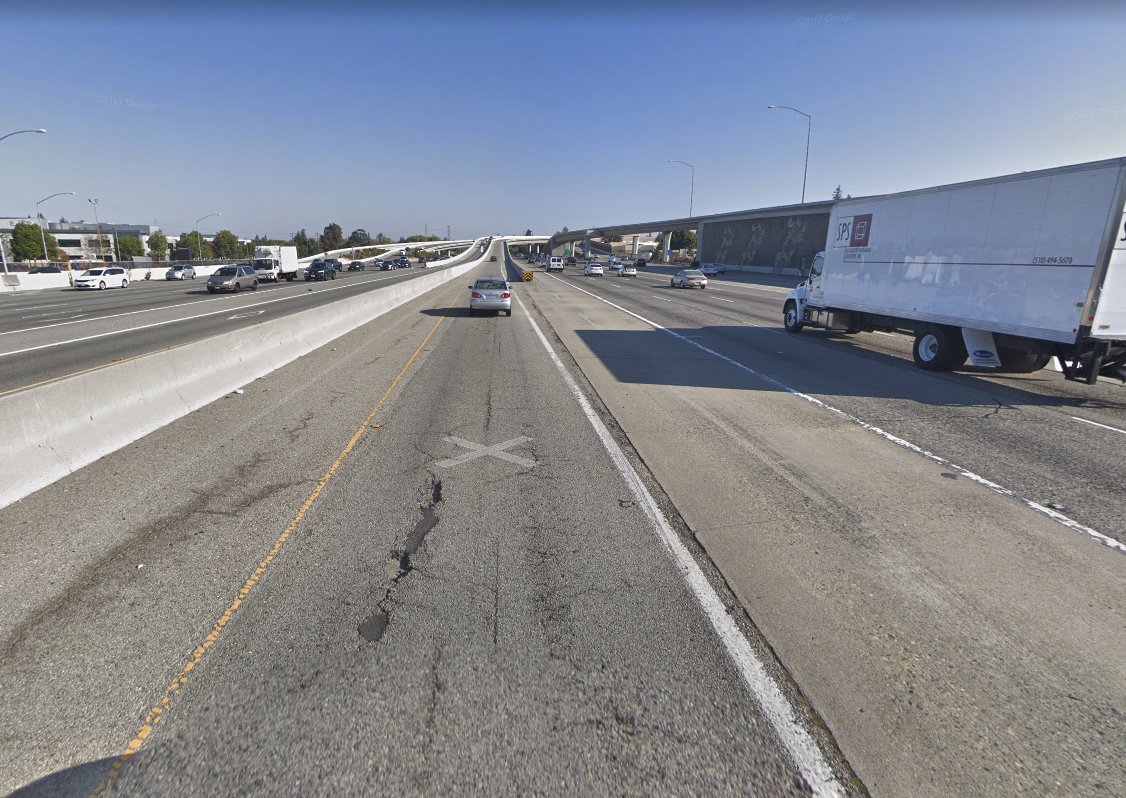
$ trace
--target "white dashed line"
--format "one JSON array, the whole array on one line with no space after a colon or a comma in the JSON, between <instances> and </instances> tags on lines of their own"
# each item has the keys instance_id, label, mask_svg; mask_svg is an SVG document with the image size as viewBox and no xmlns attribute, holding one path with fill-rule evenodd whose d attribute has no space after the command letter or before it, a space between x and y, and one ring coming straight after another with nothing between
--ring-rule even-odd
<instances>
[{"instance_id":1,"label":"white dashed line","mask_svg":"<svg viewBox=\"0 0 1126 798\"><path fill-rule=\"evenodd\" d=\"M998 494L1014 500L1032 510L1051 519L1072 530L1088 536L1103 545L1119 553L1126 554L1126 544L1085 525L1053 509L1018 494L1014 491L977 474L942 457L810 395L796 389L775 378L695 341L680 333L663 326L604 298L576 286L569 286L628 315L660 331L664 332L788 393L803 399L899 446L922 456Z\"/></svg>"},{"instance_id":2,"label":"white dashed line","mask_svg":"<svg viewBox=\"0 0 1126 798\"><path fill-rule=\"evenodd\" d=\"M1126 434L1126 430L1121 429L1085 419L1080 417L1070 416L1073 420L1111 431L1112 431L1122 434Z\"/></svg>"}]
</instances>

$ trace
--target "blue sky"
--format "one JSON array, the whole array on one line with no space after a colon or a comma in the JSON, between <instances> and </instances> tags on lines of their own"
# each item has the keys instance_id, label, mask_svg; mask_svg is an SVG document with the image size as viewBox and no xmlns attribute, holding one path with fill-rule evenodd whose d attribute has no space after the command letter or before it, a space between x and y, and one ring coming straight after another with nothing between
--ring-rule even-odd
<instances>
[{"instance_id":1,"label":"blue sky","mask_svg":"<svg viewBox=\"0 0 1126 798\"><path fill-rule=\"evenodd\" d=\"M925 15L878 3L770 5L724 3L586 4L536 11L507 3L413 5L414 11L329 1L314 6L253 4L238 12L206 3L163 10L157 3L24 10L9 21L24 33L5 41L4 131L45 126L48 135L19 135L0 143L0 214L31 215L36 200L56 191L78 191L42 206L48 218L92 219L87 197L98 197L103 222L157 223L175 235L207 213L223 213L202 225L282 237L302 228L318 233L329 222L396 236L450 228L455 237L670 218L688 213L690 171L670 158L695 164L695 212L708 213L797 202L801 194L806 119L767 104L792 105L814 115L806 199L826 199L837 185L853 195L887 192L1126 154L1125 13L1108 4L1072 4L1067 12L1043 12L1034 4L1007 4L982 13L968 3Z\"/></svg>"}]
</instances>

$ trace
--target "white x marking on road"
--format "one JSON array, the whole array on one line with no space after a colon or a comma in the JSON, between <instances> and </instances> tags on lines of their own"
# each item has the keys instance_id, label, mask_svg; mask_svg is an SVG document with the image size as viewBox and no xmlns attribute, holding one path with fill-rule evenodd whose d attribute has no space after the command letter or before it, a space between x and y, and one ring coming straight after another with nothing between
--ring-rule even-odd
<instances>
[{"instance_id":1,"label":"white x marking on road","mask_svg":"<svg viewBox=\"0 0 1126 798\"><path fill-rule=\"evenodd\" d=\"M437 462L436 465L440 467L454 467L483 456L492 456L528 468L534 467L537 462L510 454L504 450L512 447L533 440L525 436L521 436L488 447L456 437L446 437L445 440L472 451L453 458Z\"/></svg>"}]
</instances>

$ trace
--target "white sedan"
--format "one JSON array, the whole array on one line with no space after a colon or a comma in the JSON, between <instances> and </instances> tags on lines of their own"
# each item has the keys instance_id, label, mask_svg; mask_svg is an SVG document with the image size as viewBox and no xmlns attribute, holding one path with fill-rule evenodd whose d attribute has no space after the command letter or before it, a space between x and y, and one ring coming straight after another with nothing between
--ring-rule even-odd
<instances>
[{"instance_id":1,"label":"white sedan","mask_svg":"<svg viewBox=\"0 0 1126 798\"><path fill-rule=\"evenodd\" d=\"M708 281L703 272L697 269L689 269L677 271L670 281L671 288L693 288L698 287L702 289L706 289Z\"/></svg>"},{"instance_id":2,"label":"white sedan","mask_svg":"<svg viewBox=\"0 0 1126 798\"><path fill-rule=\"evenodd\" d=\"M95 268L84 271L75 278L74 285L75 289L94 289L103 290L109 287L127 288L129 281L124 268L118 267L109 267L107 268Z\"/></svg>"},{"instance_id":3,"label":"white sedan","mask_svg":"<svg viewBox=\"0 0 1126 798\"><path fill-rule=\"evenodd\" d=\"M587 276L603 276L604 274L603 268L601 264L593 262L589 262L585 264L584 274Z\"/></svg>"},{"instance_id":4,"label":"white sedan","mask_svg":"<svg viewBox=\"0 0 1126 798\"><path fill-rule=\"evenodd\" d=\"M635 277L637 276L637 270L635 266L631 265L623 265L618 273L620 277L632 276Z\"/></svg>"}]
</instances>

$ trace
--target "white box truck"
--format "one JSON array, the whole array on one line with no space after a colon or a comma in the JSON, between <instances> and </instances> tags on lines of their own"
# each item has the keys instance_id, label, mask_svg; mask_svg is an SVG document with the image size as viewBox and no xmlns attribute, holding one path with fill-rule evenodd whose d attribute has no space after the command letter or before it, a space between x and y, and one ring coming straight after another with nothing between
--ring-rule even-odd
<instances>
[{"instance_id":1,"label":"white box truck","mask_svg":"<svg viewBox=\"0 0 1126 798\"><path fill-rule=\"evenodd\" d=\"M1094 383L1100 375L1126 379L1126 157L893 194L846 200L833 205L825 250L814 258L808 278L787 294L783 311L785 329L797 333L806 325L845 332L884 330L914 335L914 363L925 370L954 370L970 359L973 365L1023 373L1039 370L1056 355L1066 378Z\"/></svg>"},{"instance_id":2,"label":"white box truck","mask_svg":"<svg viewBox=\"0 0 1126 798\"><path fill-rule=\"evenodd\" d=\"M256 246L253 265L257 273L259 280L278 282L282 279L293 282L299 275L299 267L296 247L292 246L272 245Z\"/></svg>"}]
</instances>

